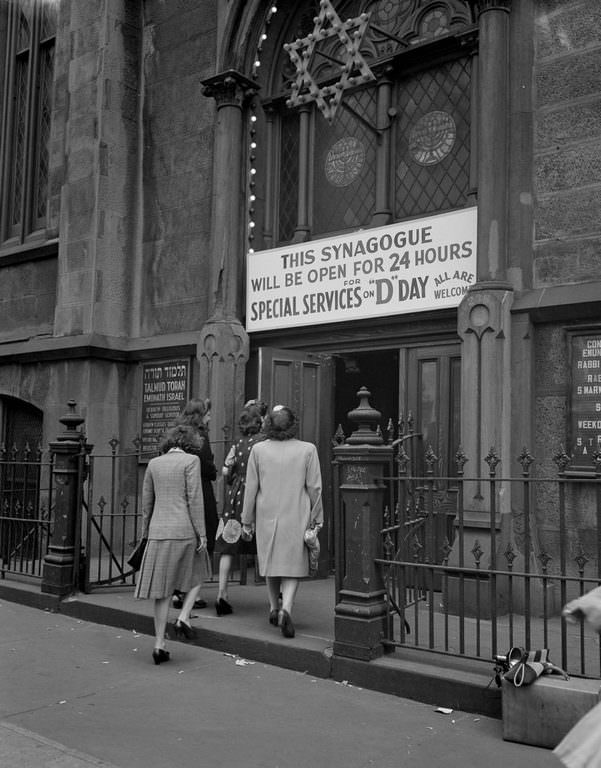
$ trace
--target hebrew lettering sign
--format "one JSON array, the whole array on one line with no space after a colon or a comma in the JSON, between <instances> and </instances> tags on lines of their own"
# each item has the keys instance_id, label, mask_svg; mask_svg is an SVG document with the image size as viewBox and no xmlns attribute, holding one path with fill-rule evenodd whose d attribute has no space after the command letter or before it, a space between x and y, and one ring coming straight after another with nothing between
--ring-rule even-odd
<instances>
[{"instance_id":1,"label":"hebrew lettering sign","mask_svg":"<svg viewBox=\"0 0 601 768\"><path fill-rule=\"evenodd\" d=\"M146 454L145 459L149 459L157 453L159 439L166 429L172 426L176 418L180 414L189 398L190 384L190 362L187 358L142 364L142 409L141 426L142 452Z\"/></svg>"}]
</instances>

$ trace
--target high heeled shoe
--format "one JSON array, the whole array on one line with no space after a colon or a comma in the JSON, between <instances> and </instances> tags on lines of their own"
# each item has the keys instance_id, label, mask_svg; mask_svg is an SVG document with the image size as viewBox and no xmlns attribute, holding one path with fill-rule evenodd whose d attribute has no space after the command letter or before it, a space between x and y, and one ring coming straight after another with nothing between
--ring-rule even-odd
<instances>
[{"instance_id":1,"label":"high heeled shoe","mask_svg":"<svg viewBox=\"0 0 601 768\"><path fill-rule=\"evenodd\" d=\"M188 624L181 620L177 619L173 626L175 637L179 640L183 642L187 642L193 639L195 635L194 629Z\"/></svg>"},{"instance_id":2,"label":"high heeled shoe","mask_svg":"<svg viewBox=\"0 0 601 768\"><path fill-rule=\"evenodd\" d=\"M169 652L168 652L163 649L159 648L155 648L152 653L152 657L156 666L162 663L170 660L170 656Z\"/></svg>"},{"instance_id":3,"label":"high heeled shoe","mask_svg":"<svg viewBox=\"0 0 601 768\"><path fill-rule=\"evenodd\" d=\"M293 638L295 635L295 629L291 618L289 613L285 609L280 609L278 616L278 624L281 629L282 635L287 638Z\"/></svg>"},{"instance_id":4,"label":"high heeled shoe","mask_svg":"<svg viewBox=\"0 0 601 768\"><path fill-rule=\"evenodd\" d=\"M233 609L231 605L223 598L219 598L215 604L215 608L217 616L229 615L233 613Z\"/></svg>"},{"instance_id":5,"label":"high heeled shoe","mask_svg":"<svg viewBox=\"0 0 601 768\"><path fill-rule=\"evenodd\" d=\"M278 626L278 608L271 610L269 614L269 623L274 626Z\"/></svg>"}]
</instances>

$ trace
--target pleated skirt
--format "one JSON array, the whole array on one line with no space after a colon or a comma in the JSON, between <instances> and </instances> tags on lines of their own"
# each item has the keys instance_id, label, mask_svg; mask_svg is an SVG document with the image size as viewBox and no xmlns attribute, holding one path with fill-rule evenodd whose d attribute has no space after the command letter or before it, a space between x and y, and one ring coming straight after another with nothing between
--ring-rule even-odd
<instances>
[{"instance_id":1,"label":"pleated skirt","mask_svg":"<svg viewBox=\"0 0 601 768\"><path fill-rule=\"evenodd\" d=\"M197 543L195 539L148 540L134 594L137 599L159 599L171 596L175 590L186 592L211 576L211 565L207 551L196 552Z\"/></svg>"}]
</instances>

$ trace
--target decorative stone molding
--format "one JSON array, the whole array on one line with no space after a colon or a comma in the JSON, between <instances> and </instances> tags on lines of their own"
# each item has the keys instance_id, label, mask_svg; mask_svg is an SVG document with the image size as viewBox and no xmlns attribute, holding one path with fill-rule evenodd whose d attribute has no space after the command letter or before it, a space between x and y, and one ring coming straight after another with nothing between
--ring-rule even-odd
<instances>
[{"instance_id":1,"label":"decorative stone molding","mask_svg":"<svg viewBox=\"0 0 601 768\"><path fill-rule=\"evenodd\" d=\"M242 109L245 105L256 93L259 89L258 85L235 70L229 70L202 81L201 82L203 95L215 99L218 108L226 106L233 106Z\"/></svg>"}]
</instances>

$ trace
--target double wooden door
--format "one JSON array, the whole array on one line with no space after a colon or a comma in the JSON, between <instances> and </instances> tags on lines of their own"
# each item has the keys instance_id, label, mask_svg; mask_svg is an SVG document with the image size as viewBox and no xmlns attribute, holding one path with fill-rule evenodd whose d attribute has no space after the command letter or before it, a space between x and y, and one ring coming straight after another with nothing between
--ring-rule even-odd
<instances>
[{"instance_id":1,"label":"double wooden door","mask_svg":"<svg viewBox=\"0 0 601 768\"><path fill-rule=\"evenodd\" d=\"M383 351L373 352L365 351L352 355L358 370L356 386L349 386L348 377L353 375L330 355L266 347L258 348L250 360L247 396L258 397L272 407L278 403L289 405L299 416L299 438L315 443L318 449L322 472L325 523L321 538L322 550L321 572L323 576L332 569L334 561L334 538L333 521L334 495L337 491L332 485L332 440L337 427L336 415L340 416L340 398L348 400L348 410L359 404L353 394L361 385L380 393L378 398L391 404L393 410L398 402L397 413L382 413L381 429L385 430L389 420L396 421L400 414L413 416L413 430L421 436L411 443L412 475L423 476L425 472L424 452L430 447L438 459L433 469L435 475L451 478L456 475L455 456L460 444L460 395L461 353L459 343L398 347L390 351L391 361L383 376ZM440 490L454 484L446 482L437 484ZM392 375L398 364L398 375Z\"/></svg>"}]
</instances>

